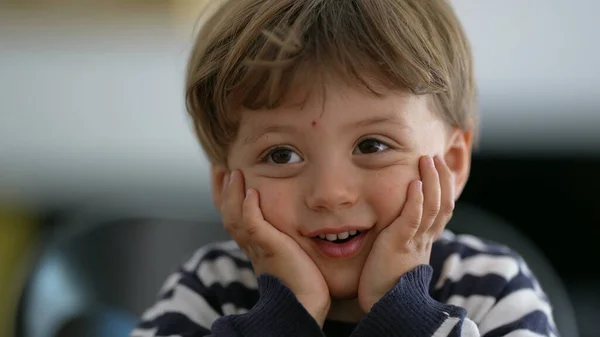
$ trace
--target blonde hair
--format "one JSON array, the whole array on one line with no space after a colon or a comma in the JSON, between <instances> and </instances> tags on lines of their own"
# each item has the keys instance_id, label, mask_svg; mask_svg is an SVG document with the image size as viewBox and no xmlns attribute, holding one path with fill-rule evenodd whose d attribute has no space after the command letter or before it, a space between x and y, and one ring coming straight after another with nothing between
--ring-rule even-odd
<instances>
[{"instance_id":1,"label":"blonde hair","mask_svg":"<svg viewBox=\"0 0 600 337\"><path fill-rule=\"evenodd\" d=\"M461 25L448 0L221 0L208 7L190 56L186 79L186 105L202 148L213 163L226 164L228 146L235 138L239 124L239 114L234 114L237 106L252 109L277 107L293 84L311 68L311 74L327 74L363 88L376 95L382 94L377 88L406 90L417 95L430 94L437 113L450 125L473 131L477 122L476 91L470 45Z\"/></svg>"}]
</instances>

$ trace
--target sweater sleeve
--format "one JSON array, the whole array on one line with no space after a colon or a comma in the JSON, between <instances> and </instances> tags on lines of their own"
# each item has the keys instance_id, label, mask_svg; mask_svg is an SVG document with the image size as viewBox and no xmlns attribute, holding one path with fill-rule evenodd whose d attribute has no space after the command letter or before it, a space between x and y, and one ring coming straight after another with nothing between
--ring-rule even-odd
<instances>
[{"instance_id":1,"label":"sweater sleeve","mask_svg":"<svg viewBox=\"0 0 600 337\"><path fill-rule=\"evenodd\" d=\"M305 337L324 336L322 330L314 319L297 300L294 294L274 276L266 275L260 275L259 280L260 298L256 305L245 314L226 316L219 319L212 326L211 336L219 337L232 336L246 336L267 337L294 336Z\"/></svg>"},{"instance_id":2,"label":"sweater sleeve","mask_svg":"<svg viewBox=\"0 0 600 337\"><path fill-rule=\"evenodd\" d=\"M475 252L470 246L452 248L453 253L446 256L440 277L432 289L430 284L434 268L428 265L420 266L402 276L397 284L377 303L358 326L353 336L380 336L443 337L447 336L456 337L555 337L559 335L555 325L550 304L544 292L524 261L519 255L505 248L499 249L492 247L487 251ZM443 301L434 299L430 294L430 287L436 294L442 294Z\"/></svg>"},{"instance_id":3,"label":"sweater sleeve","mask_svg":"<svg viewBox=\"0 0 600 337\"><path fill-rule=\"evenodd\" d=\"M466 317L466 310L456 306L439 302L430 297L428 289L432 274L432 268L428 265L421 265L402 276L397 284L383 297L374 305L372 309L358 325L352 336L356 337L363 336L426 337L433 336L437 337L450 336L480 336L476 325Z\"/></svg>"},{"instance_id":4,"label":"sweater sleeve","mask_svg":"<svg viewBox=\"0 0 600 337\"><path fill-rule=\"evenodd\" d=\"M254 276L249 261L241 258L240 253L225 246L201 249L175 273L170 276L164 284L155 303L144 312L136 328L131 332L130 337L199 337L210 336L214 337L269 336L324 336L317 323L296 298L294 294L276 277L268 275Z\"/></svg>"}]
</instances>

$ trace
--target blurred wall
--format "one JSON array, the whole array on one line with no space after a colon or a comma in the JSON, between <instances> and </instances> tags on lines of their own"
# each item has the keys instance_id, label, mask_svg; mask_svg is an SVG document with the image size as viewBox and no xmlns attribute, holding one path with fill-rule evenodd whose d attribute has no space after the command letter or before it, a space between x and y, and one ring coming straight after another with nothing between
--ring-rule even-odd
<instances>
[{"instance_id":1,"label":"blurred wall","mask_svg":"<svg viewBox=\"0 0 600 337\"><path fill-rule=\"evenodd\" d=\"M206 166L193 136L184 112L182 84L186 55L191 33L184 36L181 20L184 13L177 2L97 2L54 1L70 5L18 6L1 7L0 14L0 150L0 193L11 198L43 203L60 203L93 193L111 193L117 187L138 187L185 185L190 181L198 182L193 188L202 188L201 182Z\"/></svg>"},{"instance_id":2,"label":"blurred wall","mask_svg":"<svg viewBox=\"0 0 600 337\"><path fill-rule=\"evenodd\" d=\"M157 1L30 1L14 1L0 7L0 161L0 190L11 197L56 202L75 200L90 193L108 193L116 187L151 188L151 184L187 187L190 180L196 182L193 188L205 189L206 164L195 141L184 110L182 87L185 63L192 36L190 31L202 3L189 0ZM600 102L600 72L596 63L600 58L600 47L595 43L600 26L594 15L600 11L600 2L593 0L557 0L499 1L453 0L473 43L483 111L482 151L528 152L532 150L548 152L596 151L600 149L600 134L596 130L600 117L595 108Z\"/></svg>"}]
</instances>

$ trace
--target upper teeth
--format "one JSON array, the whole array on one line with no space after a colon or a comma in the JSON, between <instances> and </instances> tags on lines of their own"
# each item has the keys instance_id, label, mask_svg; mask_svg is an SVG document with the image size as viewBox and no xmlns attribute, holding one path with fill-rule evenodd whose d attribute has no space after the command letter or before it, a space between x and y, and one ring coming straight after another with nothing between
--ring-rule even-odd
<instances>
[{"instance_id":1,"label":"upper teeth","mask_svg":"<svg viewBox=\"0 0 600 337\"><path fill-rule=\"evenodd\" d=\"M329 241L341 240L346 239L350 236L356 235L359 232L356 230L351 230L353 231L348 231L336 234L322 234L318 235L319 238L328 240Z\"/></svg>"}]
</instances>

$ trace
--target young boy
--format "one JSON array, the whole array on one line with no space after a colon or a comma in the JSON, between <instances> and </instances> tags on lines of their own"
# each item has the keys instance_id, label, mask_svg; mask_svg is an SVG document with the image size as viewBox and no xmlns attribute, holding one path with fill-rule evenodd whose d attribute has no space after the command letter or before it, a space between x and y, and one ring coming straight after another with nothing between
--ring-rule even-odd
<instances>
[{"instance_id":1,"label":"young boy","mask_svg":"<svg viewBox=\"0 0 600 337\"><path fill-rule=\"evenodd\" d=\"M477 129L476 96L470 47L460 24L447 0L231 0L222 2L202 27L190 57L186 88L187 105L201 145L211 161L213 198L234 241L206 246L167 280L157 303L146 311L132 336L444 336L557 336L549 302L523 260L508 248L469 236L457 236L444 230L469 175L472 144Z\"/></svg>"}]
</instances>

